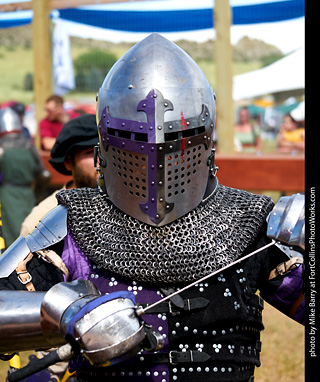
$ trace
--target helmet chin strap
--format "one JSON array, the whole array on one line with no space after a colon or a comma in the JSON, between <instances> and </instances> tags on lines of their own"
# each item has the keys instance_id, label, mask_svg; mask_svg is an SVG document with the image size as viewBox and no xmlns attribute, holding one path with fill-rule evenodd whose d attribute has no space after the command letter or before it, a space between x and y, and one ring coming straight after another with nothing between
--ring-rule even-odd
<instances>
[{"instance_id":1,"label":"helmet chin strap","mask_svg":"<svg viewBox=\"0 0 320 382\"><path fill-rule=\"evenodd\" d=\"M202 201L204 201L210 196L214 193L218 185L218 180L216 176L216 175L218 168L215 164L215 152L216 150L213 146L210 156L208 157L207 164L209 168L209 175L207 184L205 192Z\"/></svg>"},{"instance_id":2,"label":"helmet chin strap","mask_svg":"<svg viewBox=\"0 0 320 382\"><path fill-rule=\"evenodd\" d=\"M217 177L213 177L209 176L208 182L207 185L202 201L203 202L215 192L219 183Z\"/></svg>"}]
</instances>

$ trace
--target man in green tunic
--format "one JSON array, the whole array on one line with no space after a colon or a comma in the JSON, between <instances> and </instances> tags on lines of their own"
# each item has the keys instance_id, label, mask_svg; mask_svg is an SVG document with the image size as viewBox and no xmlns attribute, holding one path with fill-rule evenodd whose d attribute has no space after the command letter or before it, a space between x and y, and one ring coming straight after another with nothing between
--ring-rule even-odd
<instances>
[{"instance_id":1,"label":"man in green tunic","mask_svg":"<svg viewBox=\"0 0 320 382\"><path fill-rule=\"evenodd\" d=\"M28 215L35 204L34 186L38 183L48 179L48 173L44 168L41 160L35 148L29 140L22 135L22 126L18 116L11 108L0 109L0 197L2 221L3 235L6 248L19 236L21 224L26 216Z\"/></svg>"}]
</instances>

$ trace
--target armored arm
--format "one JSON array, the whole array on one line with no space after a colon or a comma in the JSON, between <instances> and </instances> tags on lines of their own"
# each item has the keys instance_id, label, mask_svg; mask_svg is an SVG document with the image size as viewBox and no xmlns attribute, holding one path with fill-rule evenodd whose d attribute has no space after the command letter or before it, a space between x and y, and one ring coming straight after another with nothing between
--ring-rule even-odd
<instances>
[{"instance_id":1,"label":"armored arm","mask_svg":"<svg viewBox=\"0 0 320 382\"><path fill-rule=\"evenodd\" d=\"M280 264L274 269L272 269L261 293L262 297L269 303L285 314L302 324L305 322L304 311L305 305L303 275L303 257L305 246L305 199L304 195L296 194L296 195L281 197L269 215L267 219L268 224L267 235L271 238L277 241L276 245L280 250L286 254L288 259Z\"/></svg>"},{"instance_id":2,"label":"armored arm","mask_svg":"<svg viewBox=\"0 0 320 382\"><path fill-rule=\"evenodd\" d=\"M91 281L85 280L78 280L71 282L59 282L46 292L35 291L31 292L18 290L0 290L0 354L37 349L45 349L61 346L53 355L48 355L50 363L65 359L81 351L95 365L102 366L106 363L118 362L122 359L137 353L141 348L141 344L147 334L141 320L136 313L134 296L129 292L118 292L101 296L99 291ZM14 275L17 265L25 260L31 252L42 250L51 246L63 238L66 234L66 207L58 206L43 219L32 233L25 238L21 237L16 240L0 258L0 274L2 278L14 277L18 279L22 274ZM32 279L32 275L25 271L26 282ZM15 380L24 379L19 373ZM29 371L33 373L34 369ZM40 366L44 365L43 361ZM48 362L45 367L49 366Z\"/></svg>"},{"instance_id":3,"label":"armored arm","mask_svg":"<svg viewBox=\"0 0 320 382\"><path fill-rule=\"evenodd\" d=\"M14 352L38 349L44 349L62 345L66 343L65 334L60 326L64 315L64 323L70 315L65 315L68 308L74 312L89 301L101 295L94 284L86 280L80 280L70 283L58 283L47 292L7 291L0 291L0 353L10 353Z\"/></svg>"}]
</instances>

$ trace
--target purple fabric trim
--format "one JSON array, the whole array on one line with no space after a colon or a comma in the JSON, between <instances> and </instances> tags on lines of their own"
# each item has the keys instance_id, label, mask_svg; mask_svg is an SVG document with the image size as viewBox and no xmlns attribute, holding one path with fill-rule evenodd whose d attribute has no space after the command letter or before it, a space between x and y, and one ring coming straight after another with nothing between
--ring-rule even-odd
<instances>
[{"instance_id":1,"label":"purple fabric trim","mask_svg":"<svg viewBox=\"0 0 320 382\"><path fill-rule=\"evenodd\" d=\"M288 316L292 302L298 299L303 287L303 267L300 265L284 276L281 284L277 290L272 294L266 294L262 297L269 303ZM296 321L304 325L305 323L305 300L303 300L297 310L295 314L292 318Z\"/></svg>"},{"instance_id":2,"label":"purple fabric trim","mask_svg":"<svg viewBox=\"0 0 320 382\"><path fill-rule=\"evenodd\" d=\"M90 260L84 255L76 245L69 230L69 229L64 241L64 247L62 255L62 259L66 266L69 271L69 277L68 281L80 279L89 279L90 271Z\"/></svg>"}]
</instances>

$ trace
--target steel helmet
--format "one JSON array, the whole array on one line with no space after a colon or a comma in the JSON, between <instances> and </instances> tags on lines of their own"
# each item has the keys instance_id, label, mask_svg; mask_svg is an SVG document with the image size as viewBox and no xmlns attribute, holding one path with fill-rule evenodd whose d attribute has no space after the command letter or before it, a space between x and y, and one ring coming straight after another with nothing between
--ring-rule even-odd
<instances>
[{"instance_id":1,"label":"steel helmet","mask_svg":"<svg viewBox=\"0 0 320 382\"><path fill-rule=\"evenodd\" d=\"M103 188L114 205L127 214L153 226L162 226L179 218L197 206L203 199L209 178L215 170L212 159L213 137L216 116L215 95L203 72L190 56L175 44L157 33L153 33L126 52L114 65L104 80L97 97L97 118L99 138L100 173L103 180Z\"/></svg>"},{"instance_id":2,"label":"steel helmet","mask_svg":"<svg viewBox=\"0 0 320 382\"><path fill-rule=\"evenodd\" d=\"M22 130L22 125L20 119L18 115L14 110L9 107L7 107L0 110L0 136L8 133L17 132L21 132Z\"/></svg>"}]
</instances>

